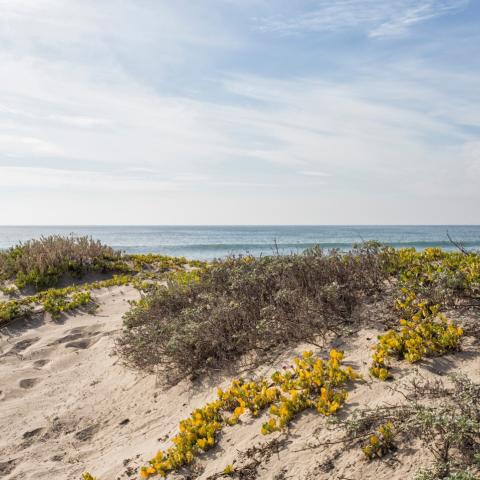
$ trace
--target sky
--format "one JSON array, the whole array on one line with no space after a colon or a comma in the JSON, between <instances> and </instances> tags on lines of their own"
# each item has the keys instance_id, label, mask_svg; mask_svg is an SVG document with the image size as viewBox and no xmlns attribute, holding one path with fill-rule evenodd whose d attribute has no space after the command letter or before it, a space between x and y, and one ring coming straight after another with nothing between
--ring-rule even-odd
<instances>
[{"instance_id":1,"label":"sky","mask_svg":"<svg viewBox=\"0 0 480 480\"><path fill-rule=\"evenodd\" d=\"M76 0L0 0L0 225L121 224L480 224L480 0Z\"/></svg>"}]
</instances>

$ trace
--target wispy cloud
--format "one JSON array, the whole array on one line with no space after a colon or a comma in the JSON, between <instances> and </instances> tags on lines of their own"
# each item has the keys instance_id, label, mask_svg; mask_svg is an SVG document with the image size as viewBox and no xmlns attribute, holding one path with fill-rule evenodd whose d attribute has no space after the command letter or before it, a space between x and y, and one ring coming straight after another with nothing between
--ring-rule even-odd
<instances>
[{"instance_id":1,"label":"wispy cloud","mask_svg":"<svg viewBox=\"0 0 480 480\"><path fill-rule=\"evenodd\" d=\"M112 222L117 223L296 223L406 222L405 212L416 212L424 204L423 221L461 221L456 212L473 221L479 201L480 163L478 138L480 130L479 67L475 49L479 33L471 32L459 41L453 15L467 6L468 0L367 0L309 1L220 0L161 2L114 1L0 0L0 203L13 207L0 213L0 223ZM387 63L384 44L371 37L399 34L441 15L455 32L442 29L443 38L426 35L412 38L407 50L389 50ZM300 35L294 39L259 33L257 29L284 34L318 31L338 32L326 46ZM352 59L347 52L352 30L365 32L365 42ZM335 209L311 209L312 205L336 205ZM452 216L440 218L448 210ZM451 65L459 58L460 67Z\"/></svg>"},{"instance_id":2,"label":"wispy cloud","mask_svg":"<svg viewBox=\"0 0 480 480\"><path fill-rule=\"evenodd\" d=\"M319 31L365 30L369 36L374 37L403 34L414 25L444 15L461 11L468 5L469 0L340 0L333 1L325 0L318 0L310 11L298 14L290 13L285 16L274 16L266 18L260 21L259 28L264 31L275 32L282 34L294 34Z\"/></svg>"}]
</instances>

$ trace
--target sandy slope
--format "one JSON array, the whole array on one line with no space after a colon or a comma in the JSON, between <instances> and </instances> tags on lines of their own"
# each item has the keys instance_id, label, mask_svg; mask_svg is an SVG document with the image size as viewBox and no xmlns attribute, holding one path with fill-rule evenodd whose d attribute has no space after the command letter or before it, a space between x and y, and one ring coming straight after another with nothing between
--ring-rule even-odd
<instances>
[{"instance_id":1,"label":"sandy slope","mask_svg":"<svg viewBox=\"0 0 480 480\"><path fill-rule=\"evenodd\" d=\"M161 387L152 376L142 377L124 368L111 353L114 336L121 326L123 313L128 309L128 300L138 298L138 293L130 287L102 290L98 295L100 307L95 315L77 313L59 322L41 319L11 325L0 331L0 477L10 480L51 479L78 480L84 470L88 470L103 480L135 478L138 467L159 449L168 446L167 438L176 433L178 421L187 416L192 409L212 399L216 391L211 382L192 386L187 380L168 390ZM258 462L250 478L271 479L409 479L418 466L427 464L430 458L410 445L386 461L367 463L358 449L345 452L341 444L335 443L340 434L325 429L324 420L314 413L307 413L295 422L288 437L280 436L275 453L265 454L250 452L244 462L257 458ZM217 447L200 460L201 480L221 472L226 465L241 457L241 452L275 438L275 436L263 437L258 433L263 419L252 420L246 419L241 424L226 429ZM475 380L480 380L480 358L478 345L467 339L465 352L428 362L419 368L425 375L438 375L452 370L468 372ZM385 383L372 382L360 385L350 392L348 405L341 414L346 415L359 406L394 401L394 396ZM376 331L364 330L344 344L335 345L346 351L347 360L356 368L366 372L370 352L369 347L375 339ZM288 364L296 351L289 351L272 366L264 367L260 372L266 374L276 367ZM417 370L410 367L396 373L403 382ZM212 383L227 384L227 378ZM311 448L320 442L330 445Z\"/></svg>"}]
</instances>

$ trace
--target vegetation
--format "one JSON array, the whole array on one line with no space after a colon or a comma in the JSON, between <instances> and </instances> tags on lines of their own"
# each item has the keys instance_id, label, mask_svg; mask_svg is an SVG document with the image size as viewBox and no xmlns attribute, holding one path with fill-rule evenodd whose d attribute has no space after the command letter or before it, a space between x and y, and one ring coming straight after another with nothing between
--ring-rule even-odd
<instances>
[{"instance_id":1,"label":"vegetation","mask_svg":"<svg viewBox=\"0 0 480 480\"><path fill-rule=\"evenodd\" d=\"M422 251L418 251L412 248L396 250L388 247L383 247L380 254L384 260L384 267L388 273L396 277L400 288L406 288L408 292L414 292L420 297L428 300L430 304L453 305L461 299L478 297L480 293L480 254L476 252L465 252L459 251L449 252L436 248L428 248Z\"/></svg>"},{"instance_id":2,"label":"vegetation","mask_svg":"<svg viewBox=\"0 0 480 480\"><path fill-rule=\"evenodd\" d=\"M97 478L92 476L90 473L86 472L82 474L82 480L97 480Z\"/></svg>"},{"instance_id":3,"label":"vegetation","mask_svg":"<svg viewBox=\"0 0 480 480\"><path fill-rule=\"evenodd\" d=\"M130 283L134 283L134 277L130 275L114 275L112 278L83 285L76 285L58 289L49 289L30 296L23 297L23 298L0 302L0 326L14 319L23 317L31 314L35 305L41 306L43 310L51 314L53 318L57 318L64 313L78 308L87 306L94 307L94 302L90 292L103 288L126 285Z\"/></svg>"},{"instance_id":4,"label":"vegetation","mask_svg":"<svg viewBox=\"0 0 480 480\"><path fill-rule=\"evenodd\" d=\"M156 254L140 255L125 255L87 237L72 237L50 236L22 243L0 253L0 291L11 299L6 301L0 301L0 325L15 319L25 317L31 314L37 305L56 318L66 312L83 307L92 309L96 307L91 292L97 289L130 284L144 293L154 290L158 281L177 275L179 282L193 278L196 270L185 271L186 266L197 268L204 266L204 262L196 261L189 262L183 257L170 257ZM92 272L112 275L107 279L81 284L75 284L62 288L52 288L60 283L70 281ZM22 295L25 287L32 287L39 292L32 295ZM13 281L15 285L6 285Z\"/></svg>"},{"instance_id":5,"label":"vegetation","mask_svg":"<svg viewBox=\"0 0 480 480\"><path fill-rule=\"evenodd\" d=\"M310 351L304 352L301 358L294 359L294 367L284 372L274 372L269 383L264 377L257 380L235 379L227 390L218 389L216 400L192 412L190 417L180 422L179 432L172 440L173 446L166 451L159 451L149 464L141 469L140 473L143 478L158 475L165 477L170 473L192 463L196 456L210 449L217 443L220 431L227 425L235 425L240 421L240 417L248 411L251 416L258 417L269 405L271 417L262 427L262 433L267 434L284 428L301 412L307 409L316 409L318 413L327 416L335 414L341 407L347 396L347 392L343 387L348 381L360 378L350 367L344 368L340 365L344 356L342 352L331 350L328 362L316 357ZM232 466L227 466L224 473L229 474L234 471Z\"/></svg>"},{"instance_id":6,"label":"vegetation","mask_svg":"<svg viewBox=\"0 0 480 480\"><path fill-rule=\"evenodd\" d=\"M156 254L146 254L126 255L89 237L81 237L52 235L35 240L31 240L0 252L0 281L13 281L18 289L32 287L37 290L41 290L51 287L55 287L68 276L75 278L81 278L88 273L116 273L133 274L146 271L152 271L158 274L183 269L188 265L192 267L202 267L205 263L196 260L189 261L183 257L172 257ZM12 294L16 292L16 288L2 285L0 290L7 294Z\"/></svg>"},{"instance_id":7,"label":"vegetation","mask_svg":"<svg viewBox=\"0 0 480 480\"><path fill-rule=\"evenodd\" d=\"M89 272L97 272L116 271L121 269L122 265L119 261L122 254L88 237L64 237L57 235L53 235L35 240L27 241L0 253L0 278L7 280L13 279L19 288L30 286L38 290L50 287L56 286L65 274L70 274L75 277L80 277Z\"/></svg>"},{"instance_id":8,"label":"vegetation","mask_svg":"<svg viewBox=\"0 0 480 480\"><path fill-rule=\"evenodd\" d=\"M411 444L414 439L419 440L424 448L431 453L434 463L431 468L420 470L414 480L476 479L480 473L480 402L480 384L473 382L465 376L451 376L449 386L442 382L413 381L406 392L402 392L405 403L358 411L342 424L347 430L347 443L362 441L366 437L370 439L368 444L362 448L369 461L394 450L394 442ZM374 455L381 446L381 455Z\"/></svg>"},{"instance_id":9,"label":"vegetation","mask_svg":"<svg viewBox=\"0 0 480 480\"><path fill-rule=\"evenodd\" d=\"M295 255L264 257L234 257L215 262L198 270L171 276L167 285L156 289L134 305L125 317L125 328L116 349L127 364L143 370L175 372L180 376L221 368L249 355L260 355L275 348L306 341L318 345L329 336L342 334L350 327L352 311L368 295L393 294L392 310L401 315L399 326L378 337L370 373L383 380L389 378L392 359L405 360L411 363L460 349L463 329L446 318L441 311L467 299L476 299L480 291L480 255L430 249L420 252L411 249L395 250L372 242L357 246L352 252L343 254L333 251L326 253L317 248ZM227 391L219 390L217 400L192 413L191 418L183 421L170 449L157 455L141 472L144 477L167 474L193 462L196 455L214 446L221 430L227 425L235 425L246 411L257 417L268 407L269 416L261 427L264 435L284 429L299 412L313 408L323 415L334 415L346 400L345 382L359 378L353 371L340 368L342 353L333 351L327 363L308 353L296 360L292 370L274 373L269 382L263 379L252 381L235 380ZM368 435L362 434L362 452L370 462L395 451L397 442L411 435L421 440L437 459L434 469L418 472L426 478L470 479L473 462L451 465L451 451L458 452L465 441L477 450L478 419L471 409L465 417L466 394L476 388L466 381L457 380L458 397L450 396L456 404L453 409L450 402L431 406L416 402L407 406L389 408L389 415L380 415L381 422L370 420ZM232 466L225 474L235 474Z\"/></svg>"},{"instance_id":10,"label":"vegetation","mask_svg":"<svg viewBox=\"0 0 480 480\"><path fill-rule=\"evenodd\" d=\"M380 458L395 449L394 440L394 427L391 421L379 426L376 431L369 438L367 445L363 446L362 450L367 459L372 460L375 458Z\"/></svg>"},{"instance_id":11,"label":"vegetation","mask_svg":"<svg viewBox=\"0 0 480 480\"><path fill-rule=\"evenodd\" d=\"M400 328L391 330L380 337L376 347L371 370L372 375L384 380L390 377L389 359L395 358L415 362L427 356L439 355L459 349L463 330L440 313L442 308L465 298L472 298L480 294L480 255L430 249L420 252L410 249L397 250L371 242L356 247L352 252L341 254L335 251L326 253L317 248L295 255L256 258L248 256L217 261L193 272L184 272L172 278L167 287L155 290L135 305L125 317L125 328L116 348L127 364L143 370L176 372L178 377L226 365L253 352L258 356L274 347L306 341L317 344L329 335L342 333L350 323L353 310L365 296L394 289L396 310L401 313Z\"/></svg>"},{"instance_id":12,"label":"vegetation","mask_svg":"<svg viewBox=\"0 0 480 480\"><path fill-rule=\"evenodd\" d=\"M376 346L370 373L383 381L391 376L387 361L389 357L395 357L400 360L404 359L412 363L416 362L427 356L441 355L459 349L463 330L439 313L442 307L455 304L458 300L477 297L480 293L480 257L479 253L455 252L446 252L436 248L428 248L420 252L413 249L396 250L384 246L380 251L385 271L396 277L398 292L395 304L396 309L401 312L400 330L391 330L379 337L379 342Z\"/></svg>"},{"instance_id":13,"label":"vegetation","mask_svg":"<svg viewBox=\"0 0 480 480\"><path fill-rule=\"evenodd\" d=\"M335 252L325 253L317 248L298 255L263 257L238 257L214 262L206 268L172 278L166 287L157 289L137 303L125 317L125 328L116 348L126 363L144 371L161 370L181 377L187 374L197 374L209 368L218 368L253 352L258 355L274 347L308 341L317 344L333 332L338 332L348 324L352 311L363 295L378 291L385 277L380 267L378 254L368 248L362 248L348 254Z\"/></svg>"},{"instance_id":14,"label":"vegetation","mask_svg":"<svg viewBox=\"0 0 480 480\"><path fill-rule=\"evenodd\" d=\"M375 348L375 352L373 356L373 364L370 370L371 374L384 381L391 376L387 362L388 358L395 356L400 360L404 359L411 363L415 363L426 356L442 355L450 351L454 351L460 349L460 341L463 334L463 329L449 321L442 315L437 314L441 305L429 305L425 302L418 302L415 292L403 291L408 296L404 302L397 300L397 306L405 315L408 319L404 318L400 319L401 330L389 330L386 334L378 336L379 342Z\"/></svg>"},{"instance_id":15,"label":"vegetation","mask_svg":"<svg viewBox=\"0 0 480 480\"><path fill-rule=\"evenodd\" d=\"M389 315L393 318L374 346L370 374L381 380L391 379L397 361L420 362L425 358L457 351L462 347L463 327L447 318L445 310L466 304L475 304L480 298L480 254L470 252L448 252L432 248L419 252L413 249L397 250L371 242L356 246L350 253L324 252L316 247L299 254L255 258L251 256L231 257L208 264L160 255L125 255L89 238L51 236L27 242L0 253L0 291L9 298L0 302L0 326L13 319L24 317L41 309L56 318L66 312L81 308L95 309L94 290L130 284L144 293L124 317L124 328L115 348L126 364L143 371L162 372L172 380L237 365L240 360L251 366L283 348L305 342L321 347L334 337L359 329L354 311L368 299L389 300ZM327 360L315 357L312 352L304 352L290 367L275 373L269 378L235 379L226 390L218 389L215 400L196 410L182 422L170 448L157 454L140 472L144 479L154 475L166 476L191 464L197 457L217 444L224 429L241 422L245 416L264 418L261 429L263 435L284 431L301 412L314 410L323 416L335 416L347 400L347 387L360 378L351 368L342 366L343 352L332 350ZM395 454L397 444L416 438L434 457L434 466L418 471L414 480L470 480L477 477L480 466L480 386L463 377L453 377L450 385L414 384L405 394L403 404L362 411L342 423L347 429L347 440L359 444L368 462ZM92 272L107 273L110 278L93 282L54 288ZM227 464L222 475L238 476L237 469ZM88 473L84 473L83 480L96 480Z\"/></svg>"}]
</instances>

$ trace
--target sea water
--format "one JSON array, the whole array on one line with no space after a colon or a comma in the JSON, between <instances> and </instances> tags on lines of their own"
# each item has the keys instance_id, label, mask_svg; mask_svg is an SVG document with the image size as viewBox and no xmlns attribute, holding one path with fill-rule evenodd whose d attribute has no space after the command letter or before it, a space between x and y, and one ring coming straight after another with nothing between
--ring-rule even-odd
<instances>
[{"instance_id":1,"label":"sea water","mask_svg":"<svg viewBox=\"0 0 480 480\"><path fill-rule=\"evenodd\" d=\"M468 249L480 249L480 226L449 226L445 225L427 226L348 226L343 226L0 226L0 249L8 248L21 241L53 234L70 235L88 235L113 247L129 253L161 253L167 255L183 256L194 259L210 259L223 257L230 254L268 255L277 252L281 253L298 252L315 245L328 249L335 248L342 250L349 250L353 244L368 240L376 240L395 247L413 247L419 249L430 247L455 248L449 240L448 235Z\"/></svg>"}]
</instances>

